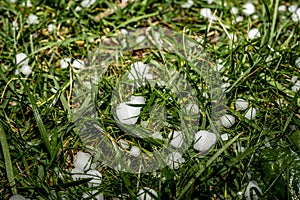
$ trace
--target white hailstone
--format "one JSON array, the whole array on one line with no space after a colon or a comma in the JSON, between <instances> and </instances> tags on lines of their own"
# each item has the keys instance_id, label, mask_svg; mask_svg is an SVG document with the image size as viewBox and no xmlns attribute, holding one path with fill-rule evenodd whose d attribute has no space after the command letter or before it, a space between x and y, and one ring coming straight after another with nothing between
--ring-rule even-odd
<instances>
[{"instance_id":1,"label":"white hailstone","mask_svg":"<svg viewBox=\"0 0 300 200\"><path fill-rule=\"evenodd\" d=\"M286 5L281 5L278 7L278 11L281 12L285 12L287 9Z\"/></svg>"},{"instance_id":2,"label":"white hailstone","mask_svg":"<svg viewBox=\"0 0 300 200\"><path fill-rule=\"evenodd\" d=\"M298 8L292 15L292 19L295 23L296 22L300 21L300 8Z\"/></svg>"},{"instance_id":3,"label":"white hailstone","mask_svg":"<svg viewBox=\"0 0 300 200\"><path fill-rule=\"evenodd\" d=\"M217 18L214 17L212 12L210 8L201 8L200 11L200 15L204 17L205 18L214 20Z\"/></svg>"},{"instance_id":4,"label":"white hailstone","mask_svg":"<svg viewBox=\"0 0 300 200\"><path fill-rule=\"evenodd\" d=\"M215 1L213 0L207 0L208 5L209 4L211 4Z\"/></svg>"},{"instance_id":5,"label":"white hailstone","mask_svg":"<svg viewBox=\"0 0 300 200\"><path fill-rule=\"evenodd\" d=\"M136 62L132 64L131 63L130 70L128 76L129 79L132 80L138 80L144 77L146 78L150 78L151 76L152 75L146 77L147 73L148 75L149 69L149 65L145 64L141 62Z\"/></svg>"},{"instance_id":6,"label":"white hailstone","mask_svg":"<svg viewBox=\"0 0 300 200\"><path fill-rule=\"evenodd\" d=\"M13 196L12 196L8 199L11 200L26 200L24 196L20 195L15 195Z\"/></svg>"},{"instance_id":7,"label":"white hailstone","mask_svg":"<svg viewBox=\"0 0 300 200\"><path fill-rule=\"evenodd\" d=\"M154 39L156 43L159 47L161 47L163 43L160 37L160 36L159 32L154 32Z\"/></svg>"},{"instance_id":8,"label":"white hailstone","mask_svg":"<svg viewBox=\"0 0 300 200\"><path fill-rule=\"evenodd\" d=\"M257 15L253 15L252 18L254 20L258 19L260 17Z\"/></svg>"},{"instance_id":9,"label":"white hailstone","mask_svg":"<svg viewBox=\"0 0 300 200\"><path fill-rule=\"evenodd\" d=\"M32 7L32 4L30 0L26 0L28 1L22 3L22 6L30 8L28 7Z\"/></svg>"},{"instance_id":10,"label":"white hailstone","mask_svg":"<svg viewBox=\"0 0 300 200\"><path fill-rule=\"evenodd\" d=\"M90 167L90 170L94 170L98 167L99 163L95 162L97 163L92 163Z\"/></svg>"},{"instance_id":11,"label":"white hailstone","mask_svg":"<svg viewBox=\"0 0 300 200\"><path fill-rule=\"evenodd\" d=\"M17 0L9 0L10 3L16 3Z\"/></svg>"},{"instance_id":12,"label":"white hailstone","mask_svg":"<svg viewBox=\"0 0 300 200\"><path fill-rule=\"evenodd\" d=\"M20 73L20 69L16 69L15 71L15 75L19 75Z\"/></svg>"},{"instance_id":13,"label":"white hailstone","mask_svg":"<svg viewBox=\"0 0 300 200\"><path fill-rule=\"evenodd\" d=\"M77 59L73 61L72 66L77 69L85 68L84 67L85 65L83 60Z\"/></svg>"},{"instance_id":14,"label":"white hailstone","mask_svg":"<svg viewBox=\"0 0 300 200\"><path fill-rule=\"evenodd\" d=\"M33 14L30 14L28 17L26 22L30 25L33 24L39 24L39 21L37 16Z\"/></svg>"},{"instance_id":15,"label":"white hailstone","mask_svg":"<svg viewBox=\"0 0 300 200\"><path fill-rule=\"evenodd\" d=\"M183 8L188 8L192 7L194 3L193 0L188 0L188 1L180 6Z\"/></svg>"},{"instance_id":16,"label":"white hailstone","mask_svg":"<svg viewBox=\"0 0 300 200\"><path fill-rule=\"evenodd\" d=\"M228 91L227 89L232 85L229 83L224 83L221 85L221 89L225 92L229 92Z\"/></svg>"},{"instance_id":17,"label":"white hailstone","mask_svg":"<svg viewBox=\"0 0 300 200\"><path fill-rule=\"evenodd\" d=\"M63 69L68 68L69 65L71 61L71 58L64 58L60 60L60 67Z\"/></svg>"},{"instance_id":18,"label":"white hailstone","mask_svg":"<svg viewBox=\"0 0 300 200\"><path fill-rule=\"evenodd\" d=\"M94 200L96 199L97 200L104 200L104 197L102 193L100 193L96 195L94 195L98 192L95 190L94 190L89 193L84 193L82 196L83 199L87 199L89 200L93 197Z\"/></svg>"},{"instance_id":19,"label":"white hailstone","mask_svg":"<svg viewBox=\"0 0 300 200\"><path fill-rule=\"evenodd\" d=\"M175 148L180 148L182 146L183 142L183 135L181 131L175 131L170 133L169 133L168 137L171 141L170 144Z\"/></svg>"},{"instance_id":20,"label":"white hailstone","mask_svg":"<svg viewBox=\"0 0 300 200\"><path fill-rule=\"evenodd\" d=\"M235 117L231 115L227 114L223 115L220 119L221 123L225 128L229 128L233 126L235 122Z\"/></svg>"},{"instance_id":21,"label":"white hailstone","mask_svg":"<svg viewBox=\"0 0 300 200\"><path fill-rule=\"evenodd\" d=\"M132 95L130 98L130 102L128 103L133 104L139 105L140 104L145 104L145 98L142 96L136 96Z\"/></svg>"},{"instance_id":22,"label":"white hailstone","mask_svg":"<svg viewBox=\"0 0 300 200\"><path fill-rule=\"evenodd\" d=\"M231 9L231 13L234 15L238 14L238 10L239 11L237 7L232 7Z\"/></svg>"},{"instance_id":23,"label":"white hailstone","mask_svg":"<svg viewBox=\"0 0 300 200\"><path fill-rule=\"evenodd\" d=\"M294 86L291 87L293 88L291 88L293 92L298 92L300 89L300 81L297 81Z\"/></svg>"},{"instance_id":24,"label":"white hailstone","mask_svg":"<svg viewBox=\"0 0 300 200\"><path fill-rule=\"evenodd\" d=\"M258 199L258 197L256 193L257 190L260 194L262 194L262 192L256 181L250 181L249 184L248 184L246 189L244 195L246 199L246 200L257 199ZM254 187L256 190L253 190ZM252 191L252 194L249 192Z\"/></svg>"},{"instance_id":25,"label":"white hailstone","mask_svg":"<svg viewBox=\"0 0 300 200\"><path fill-rule=\"evenodd\" d=\"M79 152L78 152L74 163L74 167L79 169L83 171L88 170L90 168L92 160L92 156L88 153L85 153L81 151Z\"/></svg>"},{"instance_id":26,"label":"white hailstone","mask_svg":"<svg viewBox=\"0 0 300 200\"><path fill-rule=\"evenodd\" d=\"M293 5L289 6L288 10L290 13L294 13L297 9L297 6L296 5Z\"/></svg>"},{"instance_id":27,"label":"white hailstone","mask_svg":"<svg viewBox=\"0 0 300 200\"><path fill-rule=\"evenodd\" d=\"M136 39L136 43L140 43L145 40L145 36L142 35L140 36Z\"/></svg>"},{"instance_id":28,"label":"white hailstone","mask_svg":"<svg viewBox=\"0 0 300 200\"><path fill-rule=\"evenodd\" d=\"M217 63L214 68L215 71L221 71L224 67L223 63L222 65L223 61L222 59L217 59L216 63Z\"/></svg>"},{"instance_id":29,"label":"white hailstone","mask_svg":"<svg viewBox=\"0 0 300 200\"><path fill-rule=\"evenodd\" d=\"M48 32L52 33L53 32L56 30L56 26L53 24L49 24L47 27Z\"/></svg>"},{"instance_id":30,"label":"white hailstone","mask_svg":"<svg viewBox=\"0 0 300 200\"><path fill-rule=\"evenodd\" d=\"M72 169L71 172L72 175L71 176L74 181L82 179L84 179L86 176L82 170L76 167Z\"/></svg>"},{"instance_id":31,"label":"white hailstone","mask_svg":"<svg viewBox=\"0 0 300 200\"><path fill-rule=\"evenodd\" d=\"M235 21L238 22L242 22L244 19L244 17L242 16L236 16Z\"/></svg>"},{"instance_id":32,"label":"white hailstone","mask_svg":"<svg viewBox=\"0 0 300 200\"><path fill-rule=\"evenodd\" d=\"M250 109L246 112L245 117L246 118L250 120L253 120L256 116L257 112L256 108L248 108Z\"/></svg>"},{"instance_id":33,"label":"white hailstone","mask_svg":"<svg viewBox=\"0 0 300 200\"><path fill-rule=\"evenodd\" d=\"M97 186L101 184L102 180L102 175L99 171L94 169L95 170L89 170L87 173L87 178L91 178L93 179L88 182L88 183L90 187L93 186Z\"/></svg>"},{"instance_id":34,"label":"white hailstone","mask_svg":"<svg viewBox=\"0 0 300 200\"><path fill-rule=\"evenodd\" d=\"M258 29L256 28L252 28L254 29L249 30L248 35L248 39L250 39L251 40L261 36L261 35Z\"/></svg>"},{"instance_id":35,"label":"white hailstone","mask_svg":"<svg viewBox=\"0 0 300 200\"><path fill-rule=\"evenodd\" d=\"M28 65L23 65L20 70L22 74L26 75L30 75L32 72L32 68Z\"/></svg>"},{"instance_id":36,"label":"white hailstone","mask_svg":"<svg viewBox=\"0 0 300 200\"><path fill-rule=\"evenodd\" d=\"M255 7L251 2L247 2L247 3L243 5L243 13L246 15L252 15L255 11Z\"/></svg>"},{"instance_id":37,"label":"white hailstone","mask_svg":"<svg viewBox=\"0 0 300 200\"><path fill-rule=\"evenodd\" d=\"M140 114L141 108L142 107L137 107L128 105L127 101L126 103L121 103L117 106L116 113L118 118L121 123L129 125L133 125L137 122L139 114Z\"/></svg>"},{"instance_id":38,"label":"white hailstone","mask_svg":"<svg viewBox=\"0 0 300 200\"><path fill-rule=\"evenodd\" d=\"M121 34L123 35L127 35L128 33L129 32L125 29L120 29Z\"/></svg>"},{"instance_id":39,"label":"white hailstone","mask_svg":"<svg viewBox=\"0 0 300 200\"><path fill-rule=\"evenodd\" d=\"M227 141L229 138L228 134L224 133L226 134L221 134L221 136L220 136L223 141Z\"/></svg>"},{"instance_id":40,"label":"white hailstone","mask_svg":"<svg viewBox=\"0 0 300 200\"><path fill-rule=\"evenodd\" d=\"M228 81L230 79L226 76L223 76L222 79L224 81Z\"/></svg>"},{"instance_id":41,"label":"white hailstone","mask_svg":"<svg viewBox=\"0 0 300 200\"><path fill-rule=\"evenodd\" d=\"M22 66L24 65L28 65L29 61L29 60L26 54L24 53L18 53L15 58L15 64L18 65Z\"/></svg>"},{"instance_id":42,"label":"white hailstone","mask_svg":"<svg viewBox=\"0 0 300 200\"><path fill-rule=\"evenodd\" d=\"M82 9L82 7L78 6L76 6L75 10L76 12L80 12Z\"/></svg>"},{"instance_id":43,"label":"white hailstone","mask_svg":"<svg viewBox=\"0 0 300 200\"><path fill-rule=\"evenodd\" d=\"M207 99L209 99L209 94L207 92L203 92L202 96Z\"/></svg>"},{"instance_id":44,"label":"white hailstone","mask_svg":"<svg viewBox=\"0 0 300 200\"><path fill-rule=\"evenodd\" d=\"M135 146L132 146L129 153L130 155L136 157L140 156L141 152L139 147Z\"/></svg>"},{"instance_id":45,"label":"white hailstone","mask_svg":"<svg viewBox=\"0 0 300 200\"><path fill-rule=\"evenodd\" d=\"M140 200L154 200L158 198L158 195L156 191L150 188L146 187L139 189L138 193L137 194L137 199Z\"/></svg>"},{"instance_id":46,"label":"white hailstone","mask_svg":"<svg viewBox=\"0 0 300 200\"><path fill-rule=\"evenodd\" d=\"M166 164L172 169L178 169L180 164L185 162L185 159L183 158L181 153L177 152L173 152L169 154L166 158Z\"/></svg>"},{"instance_id":47,"label":"white hailstone","mask_svg":"<svg viewBox=\"0 0 300 200\"><path fill-rule=\"evenodd\" d=\"M151 138L163 140L163 137L161 132L156 132L151 135L153 137Z\"/></svg>"},{"instance_id":48,"label":"white hailstone","mask_svg":"<svg viewBox=\"0 0 300 200\"><path fill-rule=\"evenodd\" d=\"M13 21L12 24L12 30L16 30L15 31L19 29L19 25L17 21Z\"/></svg>"},{"instance_id":49,"label":"white hailstone","mask_svg":"<svg viewBox=\"0 0 300 200\"><path fill-rule=\"evenodd\" d=\"M122 148L127 149L129 148L129 143L126 141L122 139L121 138L118 142Z\"/></svg>"},{"instance_id":50,"label":"white hailstone","mask_svg":"<svg viewBox=\"0 0 300 200\"><path fill-rule=\"evenodd\" d=\"M241 98L238 98L235 103L235 106L236 110L246 110L248 108L249 104L249 102Z\"/></svg>"},{"instance_id":51,"label":"white hailstone","mask_svg":"<svg viewBox=\"0 0 300 200\"><path fill-rule=\"evenodd\" d=\"M202 131L198 131L195 135L195 142L193 146L195 150L199 151L200 152L208 152L216 142L217 138L215 134L205 130L200 130Z\"/></svg>"},{"instance_id":52,"label":"white hailstone","mask_svg":"<svg viewBox=\"0 0 300 200\"><path fill-rule=\"evenodd\" d=\"M200 110L197 104L189 104L186 106L186 110L189 112L192 112L196 114L199 114Z\"/></svg>"},{"instance_id":53,"label":"white hailstone","mask_svg":"<svg viewBox=\"0 0 300 200\"><path fill-rule=\"evenodd\" d=\"M85 8L92 6L96 1L97 0L84 0L81 2L81 6Z\"/></svg>"},{"instance_id":54,"label":"white hailstone","mask_svg":"<svg viewBox=\"0 0 300 200\"><path fill-rule=\"evenodd\" d=\"M300 68L300 57L298 57L295 61L295 66L298 68Z\"/></svg>"}]
</instances>

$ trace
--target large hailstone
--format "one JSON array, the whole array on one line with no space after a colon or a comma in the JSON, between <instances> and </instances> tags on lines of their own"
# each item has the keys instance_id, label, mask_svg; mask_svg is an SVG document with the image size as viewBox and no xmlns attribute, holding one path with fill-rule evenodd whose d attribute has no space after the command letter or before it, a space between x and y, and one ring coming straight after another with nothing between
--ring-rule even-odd
<instances>
[{"instance_id":1,"label":"large hailstone","mask_svg":"<svg viewBox=\"0 0 300 200\"><path fill-rule=\"evenodd\" d=\"M256 191L252 189L255 188L261 195L262 193L262 192L256 181L250 181L249 184L248 184L246 189L244 195L246 199L246 200L257 199L258 199L258 197Z\"/></svg>"},{"instance_id":2,"label":"large hailstone","mask_svg":"<svg viewBox=\"0 0 300 200\"><path fill-rule=\"evenodd\" d=\"M85 66L84 61L79 59L75 59L77 60L74 60L72 64L74 68L79 69L86 67Z\"/></svg>"},{"instance_id":3,"label":"large hailstone","mask_svg":"<svg viewBox=\"0 0 300 200\"><path fill-rule=\"evenodd\" d=\"M221 123L225 128L229 128L233 126L235 122L235 117L231 115L227 114L223 115L220 119Z\"/></svg>"},{"instance_id":4,"label":"large hailstone","mask_svg":"<svg viewBox=\"0 0 300 200\"><path fill-rule=\"evenodd\" d=\"M32 72L32 68L28 65L23 65L20 70L22 74L26 75L30 75Z\"/></svg>"},{"instance_id":5,"label":"large hailstone","mask_svg":"<svg viewBox=\"0 0 300 200\"><path fill-rule=\"evenodd\" d=\"M253 39L257 38L261 36L261 34L257 28L252 28L254 29L249 30L248 35L248 39L252 40Z\"/></svg>"},{"instance_id":6,"label":"large hailstone","mask_svg":"<svg viewBox=\"0 0 300 200\"><path fill-rule=\"evenodd\" d=\"M253 120L255 117L257 113L257 112L256 108L248 108L250 109L246 112L245 117L246 118L250 120Z\"/></svg>"},{"instance_id":7,"label":"large hailstone","mask_svg":"<svg viewBox=\"0 0 300 200\"><path fill-rule=\"evenodd\" d=\"M255 11L255 7L251 2L247 2L247 3L243 5L243 13L246 15L252 15Z\"/></svg>"},{"instance_id":8,"label":"large hailstone","mask_svg":"<svg viewBox=\"0 0 300 200\"><path fill-rule=\"evenodd\" d=\"M210 8L201 8L200 11L200 15L204 17L205 18L210 19L208 20L213 20L217 19L214 17L212 12Z\"/></svg>"},{"instance_id":9,"label":"large hailstone","mask_svg":"<svg viewBox=\"0 0 300 200\"><path fill-rule=\"evenodd\" d=\"M91 7L96 1L97 0L85 0L81 2L81 6L85 8Z\"/></svg>"},{"instance_id":10,"label":"large hailstone","mask_svg":"<svg viewBox=\"0 0 300 200\"><path fill-rule=\"evenodd\" d=\"M116 112L118 118L121 123L129 125L133 125L136 124L139 115L142 108L143 107L132 106L128 104L139 105L140 103L140 105L145 103L144 97L140 97L132 96L131 99L131 101L127 102L120 103L117 107Z\"/></svg>"},{"instance_id":11,"label":"large hailstone","mask_svg":"<svg viewBox=\"0 0 300 200\"><path fill-rule=\"evenodd\" d=\"M68 67L71 62L71 58L64 58L60 60L60 67L63 69L68 68Z\"/></svg>"},{"instance_id":12,"label":"large hailstone","mask_svg":"<svg viewBox=\"0 0 300 200\"><path fill-rule=\"evenodd\" d=\"M74 163L74 167L83 171L85 171L89 169L91 165L92 160L92 156L88 153L86 153L79 151L81 152L78 152Z\"/></svg>"},{"instance_id":13,"label":"large hailstone","mask_svg":"<svg viewBox=\"0 0 300 200\"><path fill-rule=\"evenodd\" d=\"M131 65L131 68L129 72L128 77L131 80L138 80L143 78L152 79L152 75L148 73L149 71L149 65L145 64L141 62L136 62Z\"/></svg>"},{"instance_id":14,"label":"large hailstone","mask_svg":"<svg viewBox=\"0 0 300 200\"><path fill-rule=\"evenodd\" d=\"M187 104L186 108L187 112L191 112L195 114L199 114L200 112L200 110L197 104Z\"/></svg>"},{"instance_id":15,"label":"large hailstone","mask_svg":"<svg viewBox=\"0 0 300 200\"><path fill-rule=\"evenodd\" d=\"M29 61L29 60L26 54L24 53L18 53L15 58L15 64L18 65L22 66L27 65L28 65Z\"/></svg>"},{"instance_id":16,"label":"large hailstone","mask_svg":"<svg viewBox=\"0 0 300 200\"><path fill-rule=\"evenodd\" d=\"M158 198L158 195L156 191L150 188L146 187L143 188L142 188L138 191L137 195L137 199L140 200L154 200Z\"/></svg>"},{"instance_id":17,"label":"large hailstone","mask_svg":"<svg viewBox=\"0 0 300 200\"><path fill-rule=\"evenodd\" d=\"M183 135L181 131L173 131L175 132L171 132L168 136L169 139L171 140L170 144L175 148L180 148L182 146L183 142Z\"/></svg>"},{"instance_id":18,"label":"large hailstone","mask_svg":"<svg viewBox=\"0 0 300 200\"><path fill-rule=\"evenodd\" d=\"M118 142L123 149L128 149L129 147L129 143L126 141L122 139L121 138Z\"/></svg>"},{"instance_id":19,"label":"large hailstone","mask_svg":"<svg viewBox=\"0 0 300 200\"><path fill-rule=\"evenodd\" d=\"M26 198L24 196L20 195L16 195L12 196L8 199L11 200L26 200Z\"/></svg>"},{"instance_id":20,"label":"large hailstone","mask_svg":"<svg viewBox=\"0 0 300 200\"><path fill-rule=\"evenodd\" d=\"M181 153L177 152L173 152L169 154L166 158L166 164L172 169L178 169L180 164L185 162L185 159L183 158Z\"/></svg>"},{"instance_id":21,"label":"large hailstone","mask_svg":"<svg viewBox=\"0 0 300 200\"><path fill-rule=\"evenodd\" d=\"M86 178L86 175L85 175L83 170L78 168L79 167L76 167L72 169L71 172L72 175L71 176L74 181L78 181L78 180Z\"/></svg>"},{"instance_id":22,"label":"large hailstone","mask_svg":"<svg viewBox=\"0 0 300 200\"><path fill-rule=\"evenodd\" d=\"M139 147L135 146L132 146L129 153L130 155L136 157L140 156L141 152Z\"/></svg>"},{"instance_id":23,"label":"large hailstone","mask_svg":"<svg viewBox=\"0 0 300 200\"><path fill-rule=\"evenodd\" d=\"M291 87L293 88L291 88L293 92L298 92L300 89L300 81L296 81L295 85L293 86Z\"/></svg>"},{"instance_id":24,"label":"large hailstone","mask_svg":"<svg viewBox=\"0 0 300 200\"><path fill-rule=\"evenodd\" d=\"M37 16L33 14L30 14L27 19L27 21L26 19L27 24L31 25L32 24L39 24L39 21Z\"/></svg>"},{"instance_id":25,"label":"large hailstone","mask_svg":"<svg viewBox=\"0 0 300 200\"><path fill-rule=\"evenodd\" d=\"M90 186L97 186L101 184L102 180L102 175L98 170L92 169L94 170L89 170L87 173L86 178L91 178L93 179L89 181L88 184Z\"/></svg>"},{"instance_id":26,"label":"large hailstone","mask_svg":"<svg viewBox=\"0 0 300 200\"><path fill-rule=\"evenodd\" d=\"M195 138L194 149L200 152L202 152L204 153L209 151L216 142L217 138L215 134L205 130L201 130L195 134Z\"/></svg>"},{"instance_id":27,"label":"large hailstone","mask_svg":"<svg viewBox=\"0 0 300 200\"><path fill-rule=\"evenodd\" d=\"M246 110L248 108L249 104L249 102L241 98L238 98L235 103L236 110Z\"/></svg>"},{"instance_id":28,"label":"large hailstone","mask_svg":"<svg viewBox=\"0 0 300 200\"><path fill-rule=\"evenodd\" d=\"M183 8L190 8L192 5L193 7L194 1L192 0L188 0L188 1L180 6Z\"/></svg>"}]
</instances>

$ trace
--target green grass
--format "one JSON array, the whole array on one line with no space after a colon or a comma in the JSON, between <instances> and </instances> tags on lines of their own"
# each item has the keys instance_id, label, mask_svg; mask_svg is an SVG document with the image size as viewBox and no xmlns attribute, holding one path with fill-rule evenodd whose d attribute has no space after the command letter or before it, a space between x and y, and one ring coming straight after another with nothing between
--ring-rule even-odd
<instances>
[{"instance_id":1,"label":"green grass","mask_svg":"<svg viewBox=\"0 0 300 200\"><path fill-rule=\"evenodd\" d=\"M29 8L22 7L20 3L12 4L7 1L0 1L0 112L0 199L7 199L16 193L31 199L81 199L83 193L95 191L104 195L105 199L112 199L120 194L124 194L124 199L135 199L139 189L146 186L157 191L159 199L243 199L249 181L256 181L263 192L261 199L299 199L300 193L300 149L299 140L300 112L300 95L291 91L293 75L299 78L300 70L295 65L295 61L300 55L299 34L300 24L291 20L291 12L277 12L278 5L291 5L291 2L275 1L253 1L256 8L257 19L245 16L243 21L238 23L234 22L235 16L230 13L230 7L235 6L240 9L238 15L242 15L242 6L245 1L216 1L208 5L206 1L194 1L194 5L188 9L183 9L179 1L166 0L162 2L153 0L145 1L133 1L123 8L99 18L100 14L117 6L116 2L111 0L99 1L89 8L75 11L76 6L80 5L80 1L46 1L32 2L33 6ZM101 185L96 188L88 188L87 180L73 181L70 174L77 152L91 150L76 132L77 125L72 118L76 76L77 72L71 68L61 69L58 61L64 57L83 60L90 57L92 52L98 47L101 38L115 36L122 29L132 30L155 25L163 26L193 38L203 37L201 44L212 61L223 60L224 67L219 74L230 86L226 95L226 113L236 116L236 124L230 128L221 130L229 135L229 141L222 141L218 135L218 141L208 154L201 157L190 147L183 155L185 162L176 170L165 167L156 172L136 173L120 172L109 167L100 162L99 168L103 178ZM96 93L97 116L96 120L102 125L103 131L113 140L125 139L132 145L139 146L145 152L154 149L161 144L155 140L140 139L132 137L119 128L112 113L111 98L117 84L134 61L157 62L171 62L180 72L187 73L184 67L188 66L180 57L166 52L146 49L124 55L118 65L110 65L105 74L99 78L98 88L101 93ZM135 92L153 101L148 100L140 118L147 121L147 109L154 103L164 103L167 108L167 114L174 117L166 121L173 126L178 128L180 124L176 106L167 101L173 95L158 88L145 87ZM196 90L196 94L201 104L201 121L198 130L212 128L209 122L211 113L210 104L203 97L203 92L207 91L198 72L191 70L188 74L188 80ZM14 73L18 67L14 63L15 55L22 52L27 53L33 72L30 76ZM254 120L249 120L244 117L244 111L235 111L234 104L238 97L249 101L251 107L258 108L259 112ZM219 19L211 23L201 15L199 10L204 7L211 8ZM248 31L256 26L260 31L261 37L250 41L246 38ZM26 20L30 13L36 14L41 22L37 25L27 25ZM51 23L55 24L57 29L54 33L48 33L47 26ZM238 38L236 42L229 40L227 33L234 33ZM14 32L11 24L15 20L19 25L19 29ZM238 145L243 146L246 150L240 153L236 150ZM167 135L170 127L163 129L163 135ZM52 87L56 89L57 93L51 92Z\"/></svg>"}]
</instances>

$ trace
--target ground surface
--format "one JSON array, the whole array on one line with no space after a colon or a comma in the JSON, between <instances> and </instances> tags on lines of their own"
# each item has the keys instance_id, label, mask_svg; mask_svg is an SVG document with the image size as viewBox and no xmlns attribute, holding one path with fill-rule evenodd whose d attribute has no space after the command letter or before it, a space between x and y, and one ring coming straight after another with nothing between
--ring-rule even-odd
<instances>
[{"instance_id":1,"label":"ground surface","mask_svg":"<svg viewBox=\"0 0 300 200\"><path fill-rule=\"evenodd\" d=\"M104 199L112 199L120 195L120 199L136 199L141 188L150 188L157 192L158 199L244 199L249 188L251 194L255 193L263 199L300 199L300 113L299 80L300 64L300 28L298 19L300 15L299 2L281 1L252 1L255 9L241 1L196 1L192 3L171 0L159 1L133 1L126 3L111 1L99 1L80 9L81 1L50 1L44 0L25 5L19 2L0 1L0 123L1 127L0 176L0 199L7 199L16 193L31 199L81 199L83 195L89 199L103 193ZM90 179L75 179L71 174L78 152L92 152L76 131L76 124L72 118L73 112L78 105L74 104L74 81L78 72L74 63L63 68L60 61L64 58L71 58L71 63L77 59L84 60L86 67L91 60L91 55L103 39L118 35L126 30L134 31L138 28L158 25L195 39L215 64L226 91L225 112L235 118L234 126L222 127L221 133L215 133L217 140L215 144L205 156L191 146L187 151L182 153L184 160L176 170L168 166L155 172L140 173L130 173L114 170L99 161L96 170L102 174L101 184L90 185ZM176 66L176 70L187 74L188 80L196 90L196 95L200 102L201 118L198 130L214 130L210 122L210 117L213 113L211 102L204 98L208 88L195 70L188 71L189 65L181 58L166 52L148 49L123 55L121 65L112 64L98 82L99 91L96 96L97 114L96 118L111 141L123 140L145 152L149 151L157 142L150 140L142 140L131 137L119 127L111 111L113 107L111 100L114 89L133 62L141 61L150 63L154 60ZM144 95L147 109L154 102L161 103L167 108L166 114L173 117L167 119L168 125L161 130L165 139L172 127L180 127L180 120L176 108L170 99L169 92L148 87L134 91L136 95ZM245 111L236 109L236 101L239 97L250 103ZM246 119L245 114L249 108L255 108L257 113L254 119ZM23 64L15 60L18 53L25 53L29 60ZM143 108L138 123L148 120L147 110ZM227 134L228 140L222 140L220 134Z\"/></svg>"}]
</instances>

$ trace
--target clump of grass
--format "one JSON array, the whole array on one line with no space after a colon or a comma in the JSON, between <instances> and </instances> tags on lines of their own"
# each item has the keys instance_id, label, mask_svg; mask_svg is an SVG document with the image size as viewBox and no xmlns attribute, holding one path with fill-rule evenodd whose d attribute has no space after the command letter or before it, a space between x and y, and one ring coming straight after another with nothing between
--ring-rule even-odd
<instances>
[{"instance_id":1,"label":"clump of grass","mask_svg":"<svg viewBox=\"0 0 300 200\"><path fill-rule=\"evenodd\" d=\"M98 1L91 7L76 11L79 2L67 1L44 1L40 5L32 1L33 7L25 7L18 3L14 4L4 1L0 3L0 23L1 52L0 61L0 97L1 106L0 119L1 149L0 154L0 198L7 199L13 195L18 194L34 199L60 199L64 197L71 199L81 198L84 193L96 191L104 194L105 198L111 199L122 193L125 199L135 199L140 188L148 187L156 190L160 199L203 199L214 198L218 199L231 198L242 199L249 182L255 180L262 191L261 197L268 199L297 199L299 195L300 172L299 149L299 92L292 92L291 87L295 84L291 80L293 76L299 77L299 70L294 63L299 56L299 24L291 20L291 12L278 12L278 6L283 4L289 7L297 2L266 1L262 4L253 0L258 18L243 15L242 10L243 1L216 1L210 5L205 1L195 1L191 8L184 10L179 2L166 0L162 2L151 1L131 1L120 9L112 9L119 4L112 1ZM137 174L120 172L107 166L100 165L103 181L98 188L88 188L88 180L73 181L70 174L77 152L89 150L75 131L76 125L72 119L74 87L77 72L71 67L63 69L58 65L61 58L68 57L72 60L89 58L91 52L99 46L100 38L116 35L122 29L132 30L146 26L161 25L196 39L200 38L200 43L214 62L220 59L223 66L219 73L224 82L228 84L226 96L226 112L234 116L237 122L230 128L221 130L228 135L229 141L218 140L214 147L205 157L201 157L190 148L184 155L185 161L178 170L166 167L156 172ZM100 93L96 100L98 120L109 134L116 139L123 138L145 149L149 147L149 140L140 141L127 135L117 126L111 113L111 96L117 81L121 79L132 61L147 61L151 60L175 59L175 64L180 72L185 66L181 60L167 53L164 55L157 50L145 51L132 55L125 55L123 65L111 67L99 82ZM32 71L31 75L16 74L15 55L20 52L27 54ZM235 110L235 101L239 98L247 99L250 107L259 109L257 115L252 121L245 118L245 111ZM203 104L202 109L209 105L202 96L202 80L191 70L187 78L196 90L197 96ZM168 93L162 93L161 88L151 91L138 89L135 94L142 94L159 102L164 102ZM211 22L199 13L199 8L210 8L217 18ZM208 129L210 113L209 108L203 115L199 129ZM262 36L251 40L247 39L247 32L253 28L258 28ZM40 23L35 25L29 25L25 22L30 14L38 15ZM245 20L236 23L236 17L230 10L234 5ZM46 27L51 23L56 26L56 31L50 33ZM230 33L237 35L236 42L228 37ZM146 120L148 116L146 110L140 118ZM13 21L18 22L18 29L13 29ZM178 119L174 119L171 123L177 126Z\"/></svg>"}]
</instances>

